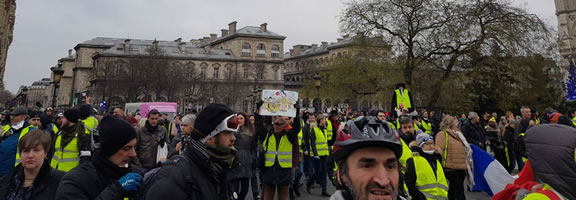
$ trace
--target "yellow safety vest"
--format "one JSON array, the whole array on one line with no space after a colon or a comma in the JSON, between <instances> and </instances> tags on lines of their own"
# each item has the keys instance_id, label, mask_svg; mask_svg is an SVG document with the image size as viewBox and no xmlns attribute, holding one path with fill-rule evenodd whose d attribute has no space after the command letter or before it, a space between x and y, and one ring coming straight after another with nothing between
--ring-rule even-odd
<instances>
[{"instance_id":1,"label":"yellow safety vest","mask_svg":"<svg viewBox=\"0 0 576 200\"><path fill-rule=\"evenodd\" d=\"M320 128L316 127L317 128L313 128L315 135L315 144L310 144L312 145L316 145L316 148L318 155L314 155L314 153L312 150L311 155L314 156L327 156L329 155L327 139L326 128L323 132Z\"/></svg>"},{"instance_id":2,"label":"yellow safety vest","mask_svg":"<svg viewBox=\"0 0 576 200\"><path fill-rule=\"evenodd\" d=\"M62 171L67 172L79 165L80 158L79 154L78 141L78 134L76 134L72 140L62 149L61 142L61 135L58 135L55 144L55 151L53 157L51 161L51 167Z\"/></svg>"},{"instance_id":3,"label":"yellow safety vest","mask_svg":"<svg viewBox=\"0 0 576 200\"><path fill-rule=\"evenodd\" d=\"M436 161L436 176L431 166L426 159L420 156L414 156L413 158L416 175L417 179L416 184L418 190L424 194L428 200L447 199L448 195L448 186L447 181L444 174L442 166L439 161Z\"/></svg>"},{"instance_id":4,"label":"yellow safety vest","mask_svg":"<svg viewBox=\"0 0 576 200\"><path fill-rule=\"evenodd\" d=\"M405 171L406 165L406 163L408 159L413 157L412 151L411 150L407 144L402 140L404 139L400 139L400 140L402 144L402 153L400 158L400 162L402 165L402 173L406 172Z\"/></svg>"},{"instance_id":5,"label":"yellow safety vest","mask_svg":"<svg viewBox=\"0 0 576 200\"><path fill-rule=\"evenodd\" d=\"M534 192L529 194L524 197L523 200L548 200L555 199L566 200L567 198L563 196L555 190L549 185L547 184L543 184L545 185L537 185L533 187L532 191L536 191Z\"/></svg>"},{"instance_id":6,"label":"yellow safety vest","mask_svg":"<svg viewBox=\"0 0 576 200\"><path fill-rule=\"evenodd\" d=\"M277 160L281 168L292 168L292 145L288 139L287 135L282 135L278 148L276 145L276 136L273 134L269 134L266 139L266 145L265 143L266 148L265 157L265 167L272 167Z\"/></svg>"},{"instance_id":7,"label":"yellow safety vest","mask_svg":"<svg viewBox=\"0 0 576 200\"><path fill-rule=\"evenodd\" d=\"M97 127L99 123L97 119L95 117L91 116L87 117L86 119L82 120L81 120L84 124L84 126L92 132L93 132L96 127Z\"/></svg>"},{"instance_id":8,"label":"yellow safety vest","mask_svg":"<svg viewBox=\"0 0 576 200\"><path fill-rule=\"evenodd\" d=\"M58 127L54 124L52 124L52 130L55 135L56 132L57 134L59 130Z\"/></svg>"},{"instance_id":9,"label":"yellow safety vest","mask_svg":"<svg viewBox=\"0 0 576 200\"><path fill-rule=\"evenodd\" d=\"M405 89L403 91L404 96L402 96L402 95L398 89L395 90L396 96L396 102L397 104L396 108L400 108L400 104L403 104L404 108L410 109L411 108L411 104L408 91L409 90Z\"/></svg>"},{"instance_id":10,"label":"yellow safety vest","mask_svg":"<svg viewBox=\"0 0 576 200\"><path fill-rule=\"evenodd\" d=\"M23 136L29 132L32 127L32 129L33 131L36 127L32 125L30 125L22 129L22 130L19 136L17 145L15 146L18 146L20 140ZM15 162L14 166L16 166L21 162L21 158L18 149L15 156ZM3 128L4 133L8 132L11 128L11 125L5 125Z\"/></svg>"},{"instance_id":11,"label":"yellow safety vest","mask_svg":"<svg viewBox=\"0 0 576 200\"><path fill-rule=\"evenodd\" d=\"M419 125L418 127L416 123L413 124L414 130L420 130Z\"/></svg>"},{"instance_id":12,"label":"yellow safety vest","mask_svg":"<svg viewBox=\"0 0 576 200\"><path fill-rule=\"evenodd\" d=\"M575 116L572 120L572 123L575 128L576 126L576 118Z\"/></svg>"},{"instance_id":13,"label":"yellow safety vest","mask_svg":"<svg viewBox=\"0 0 576 200\"><path fill-rule=\"evenodd\" d=\"M387 122L393 130L396 130L397 129L395 125L393 123L389 122Z\"/></svg>"},{"instance_id":14,"label":"yellow safety vest","mask_svg":"<svg viewBox=\"0 0 576 200\"><path fill-rule=\"evenodd\" d=\"M421 123L424 129L425 129L425 133L426 133L430 135L432 134L432 127L430 122L427 122L423 120L421 120Z\"/></svg>"},{"instance_id":15,"label":"yellow safety vest","mask_svg":"<svg viewBox=\"0 0 576 200\"><path fill-rule=\"evenodd\" d=\"M302 141L303 137L303 132L302 130L304 129L305 123L302 119L301 122L301 128L298 134L298 141L299 147L299 151L302 155L303 151Z\"/></svg>"},{"instance_id":16,"label":"yellow safety vest","mask_svg":"<svg viewBox=\"0 0 576 200\"><path fill-rule=\"evenodd\" d=\"M327 140L331 140L333 136L333 131L332 122L330 120L326 119L326 126L327 124L326 132Z\"/></svg>"}]
</instances>

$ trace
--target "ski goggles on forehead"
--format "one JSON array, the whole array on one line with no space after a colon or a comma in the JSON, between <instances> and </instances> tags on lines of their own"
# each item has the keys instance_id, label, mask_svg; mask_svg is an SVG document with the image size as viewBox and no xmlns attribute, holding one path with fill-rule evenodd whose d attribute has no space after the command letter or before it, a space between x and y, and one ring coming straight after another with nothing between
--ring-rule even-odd
<instances>
[{"instance_id":1,"label":"ski goggles on forehead","mask_svg":"<svg viewBox=\"0 0 576 200\"><path fill-rule=\"evenodd\" d=\"M236 133L238 130L240 125L238 119L237 114L233 114L224 119L210 134L211 135L215 135L223 131L230 131Z\"/></svg>"}]
</instances>

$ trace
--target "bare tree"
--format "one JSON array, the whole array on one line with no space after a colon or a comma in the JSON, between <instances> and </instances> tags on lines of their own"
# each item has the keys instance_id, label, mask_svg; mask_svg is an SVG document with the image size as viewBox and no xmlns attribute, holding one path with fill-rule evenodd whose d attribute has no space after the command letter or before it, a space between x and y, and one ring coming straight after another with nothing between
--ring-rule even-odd
<instances>
[{"instance_id":1,"label":"bare tree","mask_svg":"<svg viewBox=\"0 0 576 200\"><path fill-rule=\"evenodd\" d=\"M542 49L537 48L550 41L550 33L544 22L534 14L530 14L526 10L513 6L511 0L476 0L472 1L462 0L447 1L443 0L369 0L349 2L341 20L343 32L361 32L368 35L382 35L390 41L404 63L403 73L405 81L408 86L413 85L413 72L423 66L434 66L443 72L439 80L430 88L434 90L429 105L434 106L440 97L443 84L450 77L450 73L456 68L465 66L469 62L475 62L469 54L475 54L490 55L489 49L495 45L501 48L510 55L526 55Z\"/></svg>"}]
</instances>

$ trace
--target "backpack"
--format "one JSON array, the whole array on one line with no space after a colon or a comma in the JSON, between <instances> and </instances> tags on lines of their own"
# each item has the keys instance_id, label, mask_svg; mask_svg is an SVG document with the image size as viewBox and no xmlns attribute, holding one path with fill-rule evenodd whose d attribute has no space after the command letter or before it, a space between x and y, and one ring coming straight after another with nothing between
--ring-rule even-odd
<instances>
[{"instance_id":1,"label":"backpack","mask_svg":"<svg viewBox=\"0 0 576 200\"><path fill-rule=\"evenodd\" d=\"M173 166L180 170L184 176L186 180L186 184L191 183L191 176L187 166L189 165L189 161L187 157L183 155L176 155L169 159L165 161L167 162L162 163L161 167L155 168L143 174L142 185L139 191L139 196L138 194L139 199L145 199L147 194L150 189L159 178L165 178L163 177L158 177L158 173L162 167L169 166ZM185 188L190 188L189 186Z\"/></svg>"},{"instance_id":2,"label":"backpack","mask_svg":"<svg viewBox=\"0 0 576 200\"><path fill-rule=\"evenodd\" d=\"M90 131L91 147L92 152L100 148L99 136L98 125L98 120L94 117L91 118L96 122L94 122L95 126L93 130L85 125L84 126L85 128Z\"/></svg>"}]
</instances>

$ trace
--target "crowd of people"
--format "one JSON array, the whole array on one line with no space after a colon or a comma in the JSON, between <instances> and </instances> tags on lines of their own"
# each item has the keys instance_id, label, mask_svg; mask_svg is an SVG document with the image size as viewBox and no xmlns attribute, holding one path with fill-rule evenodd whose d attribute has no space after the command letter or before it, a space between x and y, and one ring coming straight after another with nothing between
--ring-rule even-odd
<instances>
[{"instance_id":1,"label":"crowd of people","mask_svg":"<svg viewBox=\"0 0 576 200\"><path fill-rule=\"evenodd\" d=\"M209 104L199 113L178 115L168 120L168 115L153 109L145 116L126 112L121 108L115 108L112 115L98 115L90 105L84 104L56 115L51 107L41 111L33 111L20 107L2 113L0 135L0 199L245 199L251 191L253 199L278 200L298 199L302 192L312 193L311 187L320 187L322 196L335 200L348 199L465 199L466 186L474 184L471 144L488 151L510 173L520 173L527 160L538 163L532 167L547 166L541 160L573 160L564 168L542 172L545 189L526 192L518 197L537 199L534 195L551 193L565 199L576 199L575 190L569 186L576 184L576 158L550 159L567 154L541 156L529 138L553 130L566 138L565 144L575 146L576 109L563 114L551 108L544 110L542 115L528 107L521 107L519 117L508 111L503 115L471 112L458 117L439 112L414 109L401 109L399 113L374 110L363 112L341 112L334 110L324 113L301 111L296 103L296 116L262 116L256 113L234 112L222 104ZM562 179L550 173L563 171L562 176L573 177ZM328 184L334 184L338 190L332 193L328 190Z\"/></svg>"}]
</instances>

